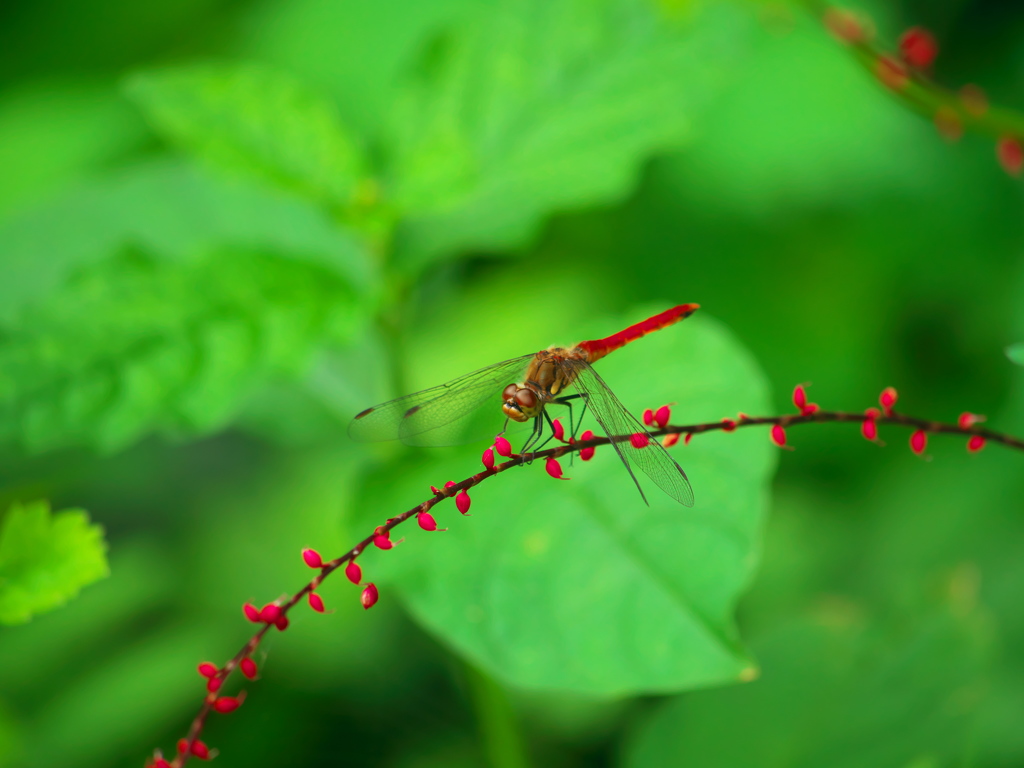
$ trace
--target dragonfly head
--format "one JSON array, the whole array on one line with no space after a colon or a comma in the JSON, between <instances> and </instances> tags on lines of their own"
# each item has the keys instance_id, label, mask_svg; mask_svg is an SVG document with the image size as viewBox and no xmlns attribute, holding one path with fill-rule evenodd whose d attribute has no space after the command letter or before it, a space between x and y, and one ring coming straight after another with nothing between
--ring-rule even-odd
<instances>
[{"instance_id":1,"label":"dragonfly head","mask_svg":"<svg viewBox=\"0 0 1024 768\"><path fill-rule=\"evenodd\" d=\"M503 402L502 410L507 417L518 422L525 422L537 416L543 408L535 392L528 388L513 384L509 384L503 392Z\"/></svg>"}]
</instances>

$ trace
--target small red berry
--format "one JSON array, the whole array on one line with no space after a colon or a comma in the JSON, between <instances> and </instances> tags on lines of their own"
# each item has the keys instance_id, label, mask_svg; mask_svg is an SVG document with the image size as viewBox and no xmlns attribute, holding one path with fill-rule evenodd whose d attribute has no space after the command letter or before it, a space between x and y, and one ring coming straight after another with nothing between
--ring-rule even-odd
<instances>
[{"instance_id":1,"label":"small red berry","mask_svg":"<svg viewBox=\"0 0 1024 768\"><path fill-rule=\"evenodd\" d=\"M260 621L269 624L277 621L281 614L280 606L274 603L269 603L260 610L259 617Z\"/></svg>"},{"instance_id":2,"label":"small red berry","mask_svg":"<svg viewBox=\"0 0 1024 768\"><path fill-rule=\"evenodd\" d=\"M322 598L316 593L311 591L308 595L308 603L313 610L319 613L324 613L325 607Z\"/></svg>"},{"instance_id":3,"label":"small red berry","mask_svg":"<svg viewBox=\"0 0 1024 768\"><path fill-rule=\"evenodd\" d=\"M545 466L545 470L552 478L559 479L569 479L564 477L563 476L562 469L558 460L553 457L547 459Z\"/></svg>"},{"instance_id":4,"label":"small red berry","mask_svg":"<svg viewBox=\"0 0 1024 768\"><path fill-rule=\"evenodd\" d=\"M910 445L912 452L918 455L923 453L926 448L927 442L927 435L925 431L919 429L913 432L910 437Z\"/></svg>"},{"instance_id":5,"label":"small red berry","mask_svg":"<svg viewBox=\"0 0 1024 768\"><path fill-rule=\"evenodd\" d=\"M997 144L997 156L1000 164L1007 173L1013 176L1018 176L1024 168L1024 148L1021 143L1016 137L1005 136L1000 138Z\"/></svg>"},{"instance_id":6,"label":"small red berry","mask_svg":"<svg viewBox=\"0 0 1024 768\"><path fill-rule=\"evenodd\" d=\"M803 385L797 385L794 390L792 399L794 404L798 410L802 410L807 404L806 392Z\"/></svg>"},{"instance_id":7,"label":"small red berry","mask_svg":"<svg viewBox=\"0 0 1024 768\"><path fill-rule=\"evenodd\" d=\"M198 665L198 671L201 676L208 678L212 678L217 674L219 670L214 664L208 662L204 662Z\"/></svg>"},{"instance_id":8,"label":"small red berry","mask_svg":"<svg viewBox=\"0 0 1024 768\"><path fill-rule=\"evenodd\" d=\"M362 574L361 567L353 560L346 566L345 573L347 579L352 583L357 585L361 582Z\"/></svg>"},{"instance_id":9,"label":"small red berry","mask_svg":"<svg viewBox=\"0 0 1024 768\"><path fill-rule=\"evenodd\" d=\"M492 448L487 448L483 453L481 459L483 464L487 470L493 470L495 463L494 452Z\"/></svg>"},{"instance_id":10,"label":"small red berry","mask_svg":"<svg viewBox=\"0 0 1024 768\"><path fill-rule=\"evenodd\" d=\"M417 514L417 523L424 531L437 531L437 526L436 521L429 512L424 511Z\"/></svg>"},{"instance_id":11,"label":"small red berry","mask_svg":"<svg viewBox=\"0 0 1024 768\"><path fill-rule=\"evenodd\" d=\"M665 448L669 448L677 444L679 440L679 433L668 433L662 440L662 444Z\"/></svg>"},{"instance_id":12,"label":"small red berry","mask_svg":"<svg viewBox=\"0 0 1024 768\"><path fill-rule=\"evenodd\" d=\"M890 55L884 54L877 59L875 69L875 73L877 77L883 85L892 90L897 91L903 90L909 82L909 76L903 63Z\"/></svg>"},{"instance_id":13,"label":"small red berry","mask_svg":"<svg viewBox=\"0 0 1024 768\"><path fill-rule=\"evenodd\" d=\"M307 548L302 551L302 557L307 566L314 569L323 567L323 562L321 556L316 550Z\"/></svg>"},{"instance_id":14,"label":"small red berry","mask_svg":"<svg viewBox=\"0 0 1024 768\"><path fill-rule=\"evenodd\" d=\"M972 435L969 439L967 445L967 450L972 453L979 451L984 447L986 440L982 435Z\"/></svg>"},{"instance_id":15,"label":"small red berry","mask_svg":"<svg viewBox=\"0 0 1024 768\"><path fill-rule=\"evenodd\" d=\"M555 419L552 423L553 435L555 439L564 442L564 428L559 419Z\"/></svg>"},{"instance_id":16,"label":"small red berry","mask_svg":"<svg viewBox=\"0 0 1024 768\"><path fill-rule=\"evenodd\" d=\"M215 693L221 688L223 681L221 678L214 677L209 679L206 686L207 690L212 693Z\"/></svg>"},{"instance_id":17,"label":"small red berry","mask_svg":"<svg viewBox=\"0 0 1024 768\"><path fill-rule=\"evenodd\" d=\"M925 69L931 66L938 53L938 45L934 37L929 31L919 27L914 27L909 29L900 37L899 46L901 57L908 65L921 69Z\"/></svg>"},{"instance_id":18,"label":"small red berry","mask_svg":"<svg viewBox=\"0 0 1024 768\"><path fill-rule=\"evenodd\" d=\"M736 421L729 419L722 419L722 427L723 431L728 432L733 432L736 428Z\"/></svg>"},{"instance_id":19,"label":"small red berry","mask_svg":"<svg viewBox=\"0 0 1024 768\"><path fill-rule=\"evenodd\" d=\"M249 679L254 679L258 673L258 669L256 664L250 657L246 656L240 661L240 670L245 677Z\"/></svg>"},{"instance_id":20,"label":"small red berry","mask_svg":"<svg viewBox=\"0 0 1024 768\"><path fill-rule=\"evenodd\" d=\"M667 405L663 405L654 413L654 421L657 426L662 429L666 427L670 420L671 414L671 408Z\"/></svg>"},{"instance_id":21,"label":"small red berry","mask_svg":"<svg viewBox=\"0 0 1024 768\"><path fill-rule=\"evenodd\" d=\"M456 495L455 500L456 506L459 512L464 515L469 511L471 504L471 500L466 490L464 490Z\"/></svg>"},{"instance_id":22,"label":"small red berry","mask_svg":"<svg viewBox=\"0 0 1024 768\"><path fill-rule=\"evenodd\" d=\"M594 455L596 448L592 446L584 448L579 451L579 455L582 461L589 461ZM580 441L587 441L594 438L594 433L590 430L586 430L580 437Z\"/></svg>"},{"instance_id":23,"label":"small red berry","mask_svg":"<svg viewBox=\"0 0 1024 768\"><path fill-rule=\"evenodd\" d=\"M383 534L377 533L373 538L373 544L380 549L385 550L391 549L395 545L391 541L387 532Z\"/></svg>"},{"instance_id":24,"label":"small red berry","mask_svg":"<svg viewBox=\"0 0 1024 768\"><path fill-rule=\"evenodd\" d=\"M654 413L652 409L648 408L643 411L642 416L642 420L645 426L651 426L654 422Z\"/></svg>"},{"instance_id":25,"label":"small red berry","mask_svg":"<svg viewBox=\"0 0 1024 768\"><path fill-rule=\"evenodd\" d=\"M253 623L261 622L259 610L252 604L247 602L243 606L243 611L246 618Z\"/></svg>"},{"instance_id":26,"label":"small red berry","mask_svg":"<svg viewBox=\"0 0 1024 768\"><path fill-rule=\"evenodd\" d=\"M862 423L861 428L862 434L867 440L872 441L876 440L877 436L877 422L872 418L867 418Z\"/></svg>"},{"instance_id":27,"label":"small red berry","mask_svg":"<svg viewBox=\"0 0 1024 768\"><path fill-rule=\"evenodd\" d=\"M896 389L890 386L885 388L880 395L879 400L884 412L887 416L891 415L893 407L897 401L898 397L898 394Z\"/></svg>"},{"instance_id":28,"label":"small red berry","mask_svg":"<svg viewBox=\"0 0 1024 768\"><path fill-rule=\"evenodd\" d=\"M177 750L178 754L184 754L188 752L188 740L183 738L178 740L177 745Z\"/></svg>"},{"instance_id":29,"label":"small red berry","mask_svg":"<svg viewBox=\"0 0 1024 768\"><path fill-rule=\"evenodd\" d=\"M365 609L368 609L378 602L379 594L377 588L373 583L369 583L365 588L361 594L361 603Z\"/></svg>"},{"instance_id":30,"label":"small red berry","mask_svg":"<svg viewBox=\"0 0 1024 768\"><path fill-rule=\"evenodd\" d=\"M784 429L779 423L772 426L770 433L770 438L773 443L778 446L781 447L786 445L786 434Z\"/></svg>"},{"instance_id":31,"label":"small red berry","mask_svg":"<svg viewBox=\"0 0 1024 768\"><path fill-rule=\"evenodd\" d=\"M274 624L276 628L280 631L285 631L288 627L290 623L289 619L286 615L282 614L275 620Z\"/></svg>"},{"instance_id":32,"label":"small red berry","mask_svg":"<svg viewBox=\"0 0 1024 768\"><path fill-rule=\"evenodd\" d=\"M213 702L213 707L217 712L225 714L229 713L237 709L242 703L239 697L222 697Z\"/></svg>"},{"instance_id":33,"label":"small red berry","mask_svg":"<svg viewBox=\"0 0 1024 768\"><path fill-rule=\"evenodd\" d=\"M495 438L495 449L499 455L506 457L510 457L512 453L511 445L507 439L500 435Z\"/></svg>"},{"instance_id":34,"label":"small red berry","mask_svg":"<svg viewBox=\"0 0 1024 768\"><path fill-rule=\"evenodd\" d=\"M643 433L634 433L630 435L630 442L633 447L637 449L641 449L647 447L650 442L650 435L645 432Z\"/></svg>"}]
</instances>

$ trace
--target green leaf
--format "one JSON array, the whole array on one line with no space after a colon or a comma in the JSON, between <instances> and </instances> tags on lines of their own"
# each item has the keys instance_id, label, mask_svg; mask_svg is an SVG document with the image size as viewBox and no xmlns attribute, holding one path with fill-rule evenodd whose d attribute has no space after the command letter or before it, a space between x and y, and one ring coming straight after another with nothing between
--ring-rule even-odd
<instances>
[{"instance_id":1,"label":"green leaf","mask_svg":"<svg viewBox=\"0 0 1024 768\"><path fill-rule=\"evenodd\" d=\"M535 232L543 217L553 212L611 201L629 193L643 162L656 153L680 146L688 138L690 119L738 59L736 36L747 26L743 17L721 6L700 12L684 35L649 2L635 0L512 0L483 8L435 49L431 70L409 86L390 123L390 193L408 218L400 234L400 255L413 267L464 249L507 249L521 244Z\"/></svg>"},{"instance_id":2,"label":"green leaf","mask_svg":"<svg viewBox=\"0 0 1024 768\"><path fill-rule=\"evenodd\" d=\"M1006 350L1007 357L1013 362L1024 367L1024 343L1018 343L1008 347Z\"/></svg>"},{"instance_id":3,"label":"green leaf","mask_svg":"<svg viewBox=\"0 0 1024 768\"><path fill-rule=\"evenodd\" d=\"M51 514L48 502L37 501L26 504L15 504L9 509L0 526L0 624L17 624L27 622L36 614L53 610L77 595L81 588L108 575L102 527L90 524L87 514L81 510L68 510Z\"/></svg>"},{"instance_id":4,"label":"green leaf","mask_svg":"<svg viewBox=\"0 0 1024 768\"><path fill-rule=\"evenodd\" d=\"M322 201L344 206L352 202L357 183L364 172L362 155L330 102L281 73L255 66L224 65L218 66L194 66L135 74L128 82L128 93L142 106L156 129L169 140L202 159L235 170L254 173Z\"/></svg>"},{"instance_id":5,"label":"green leaf","mask_svg":"<svg viewBox=\"0 0 1024 768\"><path fill-rule=\"evenodd\" d=\"M992 654L991 634L983 617L942 610L917 622L913 635L866 625L858 606L834 597L812 616L798 617L752 644L764 668L764 678L743 686L683 695L670 700L639 724L629 740L622 765L634 768L690 764L716 768L749 765L771 768L894 766L904 767L961 765L965 749L970 749L973 719L984 699L987 663Z\"/></svg>"},{"instance_id":6,"label":"green leaf","mask_svg":"<svg viewBox=\"0 0 1024 768\"><path fill-rule=\"evenodd\" d=\"M434 510L444 534L426 533L410 525L399 554L370 552L359 562L381 587L382 601L397 586L415 619L488 673L515 686L612 696L671 691L749 678L754 664L738 642L732 616L736 602L749 583L754 570L776 452L762 429L743 429L731 434L706 434L672 450L692 481L697 506L685 509L651 485L647 488L651 506L647 509L613 451L600 448L592 462L562 463L569 482L551 480L539 464L496 476L473 491L472 517L461 518L450 501ZM762 412L770 407L766 382L756 363L726 329L710 318L697 316L615 353L597 364L602 376L632 412L674 401L674 424L716 420L739 411ZM361 506L381 518L423 501L427 484L463 478L479 470L480 445L463 453L454 448L399 468L389 467L383 480L366 490ZM597 317L585 337L597 338L646 316L639 310L617 320Z\"/></svg>"},{"instance_id":7,"label":"green leaf","mask_svg":"<svg viewBox=\"0 0 1024 768\"><path fill-rule=\"evenodd\" d=\"M227 425L248 397L262 382L295 378L303 374L313 352L322 344L349 337L357 322L354 297L348 283L322 268L259 252L222 250L192 260L168 261L133 253L96 265L20 314L0 342L0 442L17 443L34 452L70 445L86 445L108 450L124 447L149 431L202 435Z\"/></svg>"}]
</instances>

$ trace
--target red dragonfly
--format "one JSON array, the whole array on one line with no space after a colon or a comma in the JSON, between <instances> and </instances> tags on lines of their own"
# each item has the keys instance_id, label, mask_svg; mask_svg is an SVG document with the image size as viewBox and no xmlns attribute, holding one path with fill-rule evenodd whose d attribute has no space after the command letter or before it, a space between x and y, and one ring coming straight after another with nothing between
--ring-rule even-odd
<instances>
[{"instance_id":1,"label":"red dragonfly","mask_svg":"<svg viewBox=\"0 0 1024 768\"><path fill-rule=\"evenodd\" d=\"M689 317L700 305L687 303L665 311L603 339L583 341L570 348L555 347L496 363L440 385L374 406L354 416L348 431L353 440L368 441L399 439L410 444L442 444L450 441L456 431L481 406L501 393L501 407L508 420L522 422L533 421L533 432L522 448L522 454L542 440L545 422L555 431L546 407L553 404L569 406L571 436L588 408L607 435L646 503L646 498L633 470L634 464L675 500L688 507L694 504L693 492L685 473L665 449L623 405L591 366L594 362L633 341ZM571 408L574 399L581 399L584 407L574 428ZM565 396L564 391L574 386L578 393Z\"/></svg>"}]
</instances>

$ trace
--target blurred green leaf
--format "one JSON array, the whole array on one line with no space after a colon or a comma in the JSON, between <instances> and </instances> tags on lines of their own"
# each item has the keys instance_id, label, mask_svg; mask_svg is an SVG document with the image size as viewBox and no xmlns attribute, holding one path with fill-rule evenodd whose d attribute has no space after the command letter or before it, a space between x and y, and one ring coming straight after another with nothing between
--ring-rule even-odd
<instances>
[{"instance_id":1,"label":"blurred green leaf","mask_svg":"<svg viewBox=\"0 0 1024 768\"><path fill-rule=\"evenodd\" d=\"M555 482L537 465L491 479L473 491L472 518L460 519L451 502L436 509L444 534L427 534L411 526L401 534L408 539L396 553L367 553L361 561L368 579L384 582L381 600L387 600L392 581L419 622L494 676L517 687L569 691L609 696L678 690L750 677L753 663L738 642L731 613L753 572L776 450L762 432L743 430L736 433L703 435L674 452L693 483L697 506L686 510L655 488L649 488L650 508L646 508L613 452L599 449L593 462L562 463L571 482ZM713 420L742 409L756 413L768 409L768 390L757 364L727 330L709 318L699 316L649 337L599 362L600 373L631 411L675 401L674 422ZM427 484L465 477L479 469L479 448L443 451L450 458L414 461L402 468L388 467L383 479L364 490L362 506L381 519L424 500ZM600 315L582 330L592 338L645 316L639 310L615 321Z\"/></svg>"},{"instance_id":2,"label":"blurred green leaf","mask_svg":"<svg viewBox=\"0 0 1024 768\"><path fill-rule=\"evenodd\" d=\"M398 103L385 146L390 154L390 193L408 217L399 239L400 257L413 268L464 249L507 249L521 244L536 231L542 217L555 211L610 201L629 193L642 163L654 154L679 145L688 137L689 117L703 106L740 57L739 42L748 20L721 4L699 12L684 35L651 4L640 0L512 0L486 7L432 49L433 60Z\"/></svg>"},{"instance_id":3,"label":"blurred green leaf","mask_svg":"<svg viewBox=\"0 0 1024 768\"><path fill-rule=\"evenodd\" d=\"M857 606L838 598L822 604L814 616L797 618L753 644L764 669L764 678L740 687L686 694L669 701L635 729L621 765L633 768L692 764L716 768L749 765L763 767L809 768L826 765L839 768L959 765L973 717L985 694L985 671L991 652L990 634L978 613L967 616L948 611L920 617L912 632L886 631L866 625Z\"/></svg>"},{"instance_id":4,"label":"blurred green leaf","mask_svg":"<svg viewBox=\"0 0 1024 768\"><path fill-rule=\"evenodd\" d=\"M41 303L24 311L0 342L0 441L19 443L32 452L68 445L87 445L109 450L125 446L150 430L202 434L224 426L239 408L247 394L265 380L300 375L317 344L348 337L357 322L352 290L346 282L322 268L256 252L221 250L196 259L170 262L132 252L84 271Z\"/></svg>"},{"instance_id":5,"label":"blurred green leaf","mask_svg":"<svg viewBox=\"0 0 1024 768\"><path fill-rule=\"evenodd\" d=\"M81 588L109 574L102 528L90 524L87 514L81 510L65 510L52 515L47 501L36 501L25 504L15 504L9 509L0 526L0 624L15 624L27 622L36 614L52 610L77 595Z\"/></svg>"},{"instance_id":6,"label":"blurred green leaf","mask_svg":"<svg viewBox=\"0 0 1024 768\"><path fill-rule=\"evenodd\" d=\"M1007 348L1006 351L1007 357L1012 361L1019 365L1024 366L1024 343L1017 343Z\"/></svg>"},{"instance_id":7,"label":"blurred green leaf","mask_svg":"<svg viewBox=\"0 0 1024 768\"><path fill-rule=\"evenodd\" d=\"M128 93L142 106L158 131L197 157L228 168L256 174L320 200L344 206L352 202L359 179L365 171L363 157L330 102L285 75L263 67L232 65L211 65L138 73L128 80Z\"/></svg>"}]
</instances>

